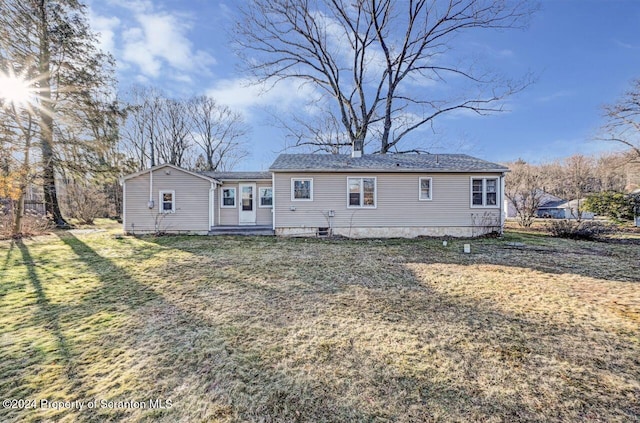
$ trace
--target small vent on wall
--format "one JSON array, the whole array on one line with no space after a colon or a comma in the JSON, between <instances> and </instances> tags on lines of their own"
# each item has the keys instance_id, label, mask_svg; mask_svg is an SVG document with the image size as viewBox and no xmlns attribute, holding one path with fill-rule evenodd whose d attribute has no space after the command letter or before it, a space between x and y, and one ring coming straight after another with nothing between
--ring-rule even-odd
<instances>
[{"instance_id":1,"label":"small vent on wall","mask_svg":"<svg viewBox=\"0 0 640 423\"><path fill-rule=\"evenodd\" d=\"M317 236L322 237L324 237L329 236L329 232L330 232L328 227L319 227L317 230Z\"/></svg>"}]
</instances>

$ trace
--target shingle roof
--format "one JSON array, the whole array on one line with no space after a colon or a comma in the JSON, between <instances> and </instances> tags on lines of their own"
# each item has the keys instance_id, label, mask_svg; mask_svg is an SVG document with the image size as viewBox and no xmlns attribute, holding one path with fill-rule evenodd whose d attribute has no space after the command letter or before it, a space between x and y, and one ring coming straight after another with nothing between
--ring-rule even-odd
<instances>
[{"instance_id":1,"label":"shingle roof","mask_svg":"<svg viewBox=\"0 0 640 423\"><path fill-rule=\"evenodd\" d=\"M331 171L404 172L500 172L508 171L507 167L462 154L404 154L364 155L359 158L353 158L349 155L313 154L281 154L271 166L269 170L275 172L310 171L327 172Z\"/></svg>"},{"instance_id":2,"label":"shingle roof","mask_svg":"<svg viewBox=\"0 0 640 423\"><path fill-rule=\"evenodd\" d=\"M271 172L257 172L253 171L243 172L222 172L204 171L199 173L218 180L257 180L272 179Z\"/></svg>"}]
</instances>

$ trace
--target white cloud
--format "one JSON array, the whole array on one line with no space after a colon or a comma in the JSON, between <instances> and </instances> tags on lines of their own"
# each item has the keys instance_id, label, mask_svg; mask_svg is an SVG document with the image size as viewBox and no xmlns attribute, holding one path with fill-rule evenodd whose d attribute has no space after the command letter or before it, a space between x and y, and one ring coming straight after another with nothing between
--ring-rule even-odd
<instances>
[{"instance_id":1,"label":"white cloud","mask_svg":"<svg viewBox=\"0 0 640 423\"><path fill-rule=\"evenodd\" d=\"M291 110L295 108L303 108L322 99L320 94L309 85L291 80L284 80L272 87L262 84L258 85L252 84L250 80L245 78L223 79L207 91L207 95L219 102L249 115L252 107L267 107L279 110Z\"/></svg>"},{"instance_id":2,"label":"white cloud","mask_svg":"<svg viewBox=\"0 0 640 423\"><path fill-rule=\"evenodd\" d=\"M147 47L146 42L145 44L143 31L139 28L133 28L124 32L123 34L124 49L122 53L122 59L127 62L137 65L143 74L148 76L155 77L159 76L160 72L161 64L160 62Z\"/></svg>"},{"instance_id":3,"label":"white cloud","mask_svg":"<svg viewBox=\"0 0 640 423\"><path fill-rule=\"evenodd\" d=\"M90 21L92 29L99 33L98 40L102 50L110 52L116 57L119 69L139 73L130 77L139 80L146 80L167 77L176 81L192 83L196 75L211 75L210 67L216 63L215 58L207 51L196 48L190 38L193 34L192 17L188 14L166 11L149 0L107 0L104 4L89 0L90 12Z\"/></svg>"},{"instance_id":4,"label":"white cloud","mask_svg":"<svg viewBox=\"0 0 640 423\"><path fill-rule=\"evenodd\" d=\"M119 7L127 9L137 14L141 13L145 13L149 12L153 10L153 4L151 0L107 0L110 5Z\"/></svg>"},{"instance_id":5,"label":"white cloud","mask_svg":"<svg viewBox=\"0 0 640 423\"><path fill-rule=\"evenodd\" d=\"M193 72L208 73L208 66L215 64L215 59L207 52L200 50L194 50L192 43L187 36L190 26L185 22L173 15L163 13L147 14L136 15L136 19L140 26L128 29L123 34L123 49L122 58L126 61L136 64L144 75L156 78L160 75L161 68L166 64L175 70Z\"/></svg>"},{"instance_id":6,"label":"white cloud","mask_svg":"<svg viewBox=\"0 0 640 423\"><path fill-rule=\"evenodd\" d=\"M116 54L115 43L115 32L122 22L116 17L106 17L97 15L90 11L89 18L91 28L98 33L98 41L100 49L108 53Z\"/></svg>"}]
</instances>

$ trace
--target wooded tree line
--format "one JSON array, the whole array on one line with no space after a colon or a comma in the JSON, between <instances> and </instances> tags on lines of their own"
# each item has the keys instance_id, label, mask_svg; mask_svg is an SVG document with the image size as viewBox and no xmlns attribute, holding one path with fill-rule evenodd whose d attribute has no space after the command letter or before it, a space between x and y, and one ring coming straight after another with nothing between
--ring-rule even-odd
<instances>
[{"instance_id":1,"label":"wooded tree line","mask_svg":"<svg viewBox=\"0 0 640 423\"><path fill-rule=\"evenodd\" d=\"M640 187L640 158L633 149L623 153L610 153L594 156L574 155L564 159L535 165L528 163L521 159L511 163L505 163L511 170L505 178L505 197L516 210L518 221L522 226L531 226L537 210L548 194L567 200L576 200L576 217L580 218L584 211L602 212L603 208L593 210L594 201L583 201L590 197L594 198L604 193L608 194L603 198L613 198L613 193L618 193L623 197L628 193Z\"/></svg>"}]
</instances>

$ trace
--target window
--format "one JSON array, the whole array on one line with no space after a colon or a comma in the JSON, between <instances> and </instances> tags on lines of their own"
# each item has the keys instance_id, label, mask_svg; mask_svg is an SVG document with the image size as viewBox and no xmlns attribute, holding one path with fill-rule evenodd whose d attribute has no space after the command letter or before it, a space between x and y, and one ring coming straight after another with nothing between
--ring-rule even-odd
<instances>
[{"instance_id":1,"label":"window","mask_svg":"<svg viewBox=\"0 0 640 423\"><path fill-rule=\"evenodd\" d=\"M222 202L221 207L226 208L235 208L236 189L234 188L226 188L222 189Z\"/></svg>"},{"instance_id":2,"label":"window","mask_svg":"<svg viewBox=\"0 0 640 423\"><path fill-rule=\"evenodd\" d=\"M471 184L472 206L483 207L488 207L497 206L498 188L498 178L473 178Z\"/></svg>"},{"instance_id":3,"label":"window","mask_svg":"<svg viewBox=\"0 0 640 423\"><path fill-rule=\"evenodd\" d=\"M175 213L175 191L160 191L159 194L160 199L159 203L160 213Z\"/></svg>"},{"instance_id":4,"label":"window","mask_svg":"<svg viewBox=\"0 0 640 423\"><path fill-rule=\"evenodd\" d=\"M347 178L348 194L348 207L352 208L363 207L376 208L376 178Z\"/></svg>"},{"instance_id":5,"label":"window","mask_svg":"<svg viewBox=\"0 0 640 423\"><path fill-rule=\"evenodd\" d=\"M426 177L419 177L419 200L423 201L432 200L432 187L431 189L432 182L432 178Z\"/></svg>"},{"instance_id":6,"label":"window","mask_svg":"<svg viewBox=\"0 0 640 423\"><path fill-rule=\"evenodd\" d=\"M273 201L272 195L273 195L271 186L267 188L259 188L259 207L272 207Z\"/></svg>"},{"instance_id":7,"label":"window","mask_svg":"<svg viewBox=\"0 0 640 423\"><path fill-rule=\"evenodd\" d=\"M241 186L241 207L242 211L253 211L254 209L253 203L254 197L254 186Z\"/></svg>"},{"instance_id":8,"label":"window","mask_svg":"<svg viewBox=\"0 0 640 423\"><path fill-rule=\"evenodd\" d=\"M313 201L313 179L292 179L292 201Z\"/></svg>"}]
</instances>

